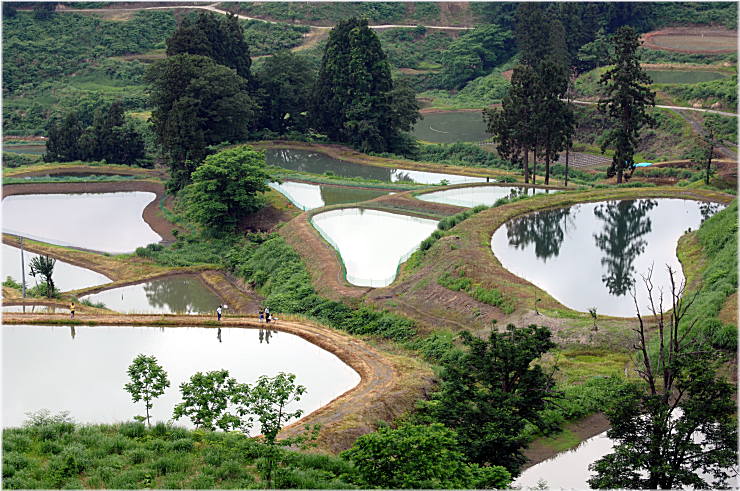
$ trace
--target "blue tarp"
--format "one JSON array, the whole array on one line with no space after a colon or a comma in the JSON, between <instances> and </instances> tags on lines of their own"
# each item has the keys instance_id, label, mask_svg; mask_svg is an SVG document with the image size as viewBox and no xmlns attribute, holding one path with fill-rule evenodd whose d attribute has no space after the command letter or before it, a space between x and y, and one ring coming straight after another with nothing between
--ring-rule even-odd
<instances>
[{"instance_id":1,"label":"blue tarp","mask_svg":"<svg viewBox=\"0 0 740 491\"><path fill-rule=\"evenodd\" d=\"M651 163L644 162L642 163L635 164L635 167L645 167L650 166L653 164Z\"/></svg>"}]
</instances>

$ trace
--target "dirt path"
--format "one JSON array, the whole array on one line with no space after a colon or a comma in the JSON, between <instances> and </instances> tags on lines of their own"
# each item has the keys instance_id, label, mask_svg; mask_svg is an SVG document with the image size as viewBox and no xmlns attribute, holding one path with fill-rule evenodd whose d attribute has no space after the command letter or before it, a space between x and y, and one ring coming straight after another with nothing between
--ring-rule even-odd
<instances>
[{"instance_id":1,"label":"dirt path","mask_svg":"<svg viewBox=\"0 0 740 491\"><path fill-rule=\"evenodd\" d=\"M734 117L738 117L737 113L733 113L710 109L697 108L680 106L662 105L655 105L655 107L659 108L676 110L681 111L690 111L717 114L725 116ZM597 105L597 102L589 101L572 100L571 102L576 104L585 105Z\"/></svg>"},{"instance_id":2,"label":"dirt path","mask_svg":"<svg viewBox=\"0 0 740 491\"><path fill-rule=\"evenodd\" d=\"M287 436L298 434L306 424L321 424L319 443L321 449L336 453L351 446L357 437L372 430L378 420L389 420L412 408L413 402L432 386L433 377L430 370L417 363L382 353L361 340L340 332L305 321L280 319L271 328L298 336L332 353L354 369L362 377L359 384L324 406L285 428L280 435ZM84 325L98 325L200 327L264 328L265 324L258 322L254 317L224 317L221 323L217 323L212 316L140 315L101 315L89 314L78 316L73 323ZM3 317L4 324L37 324L72 325L66 314L35 314L5 313Z\"/></svg>"},{"instance_id":3,"label":"dirt path","mask_svg":"<svg viewBox=\"0 0 740 491\"><path fill-rule=\"evenodd\" d=\"M165 6L157 6L134 8L106 9L70 9L58 10L58 12L71 12L112 13L124 11L159 10L188 9L194 9L205 10L224 15L231 13L216 7L220 2L208 5L182 5L176 4ZM245 20L259 21L272 24L285 24L308 27L312 29L321 30L329 30L333 28L332 26L323 26L275 21L238 14L234 14L238 19ZM475 27L445 26L430 26L423 26L428 29L462 31L472 30ZM381 25L370 25L369 27L373 29L405 28L414 29L417 25L387 24Z\"/></svg>"}]
</instances>

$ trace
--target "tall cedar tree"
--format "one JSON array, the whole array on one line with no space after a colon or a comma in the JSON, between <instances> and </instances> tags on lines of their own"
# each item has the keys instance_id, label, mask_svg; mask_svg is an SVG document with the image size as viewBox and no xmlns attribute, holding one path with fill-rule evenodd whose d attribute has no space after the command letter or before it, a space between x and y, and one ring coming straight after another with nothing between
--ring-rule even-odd
<instances>
[{"instance_id":1,"label":"tall cedar tree","mask_svg":"<svg viewBox=\"0 0 740 491\"><path fill-rule=\"evenodd\" d=\"M440 389L424 407L422 413L456 431L462 448L470 461L483 465L501 465L516 476L525 460L521 452L527 441L522 432L527 422L540 425L542 421L539 415L553 395L554 379L534 362L555 346L548 328L533 326L519 329L510 324L504 332L492 331L488 340L480 339L467 332L461 333L463 345L468 349L445 363L441 378Z\"/></svg>"},{"instance_id":2,"label":"tall cedar tree","mask_svg":"<svg viewBox=\"0 0 740 491\"><path fill-rule=\"evenodd\" d=\"M668 267L671 284L667 299L652 285L652 271L643 277L649 300L649 319L643 319L633 290L639 325L636 329L635 365L645 387L629 386L619 391L614 405L606 411L612 425L607 435L615 441L614 451L590 465L595 474L588 482L592 488L675 489L690 487L696 489L725 489L738 463L736 405L733 397L735 386L717 375L717 371L726 360L709 346L702 346L692 331L696 322L686 322L685 317L696 297L685 293L685 284L676 285L674 272ZM655 322L657 329L650 343L646 340L648 328L646 322ZM667 313L663 312L664 299L671 310Z\"/></svg>"},{"instance_id":3,"label":"tall cedar tree","mask_svg":"<svg viewBox=\"0 0 740 491\"><path fill-rule=\"evenodd\" d=\"M157 139L167 156L171 177L167 188L175 191L181 189L190 182L191 174L208 153L208 146L227 141L235 142L246 138L249 126L253 119L256 106L247 91L247 81L230 68L218 64L208 57L183 54L169 57L153 65L144 76L151 86L150 98L154 108L151 119Z\"/></svg>"},{"instance_id":4,"label":"tall cedar tree","mask_svg":"<svg viewBox=\"0 0 740 491\"><path fill-rule=\"evenodd\" d=\"M224 16L215 14L211 12L201 12L196 16L189 16L185 18L171 37L167 39L167 56L183 54L199 55L209 57L218 64L233 68L237 74L252 84L252 76L250 71L251 61L249 48L244 38L243 31L236 16L232 14Z\"/></svg>"},{"instance_id":5,"label":"tall cedar tree","mask_svg":"<svg viewBox=\"0 0 740 491\"><path fill-rule=\"evenodd\" d=\"M289 131L305 131L309 125L308 113L311 95L315 81L315 72L306 58L287 51L283 51L267 58L257 71L256 76L260 88L259 95L261 109L259 127L264 128L279 134L284 134Z\"/></svg>"},{"instance_id":6,"label":"tall cedar tree","mask_svg":"<svg viewBox=\"0 0 740 491\"><path fill-rule=\"evenodd\" d=\"M629 179L635 167L634 156L640 130L645 124L653 128L657 122L648 114L647 107L655 105L655 93L648 88L652 81L641 67L637 53L640 43L637 33L630 27L621 27L613 37L614 56L611 61L614 66L603 74L598 83L604 87L604 97L599 102L599 110L606 113L615 123L615 128L606 132L601 148L602 153L608 148L613 148L615 153L607 173L608 178L616 175L618 184L622 183L623 178ZM625 171L630 172L625 177Z\"/></svg>"},{"instance_id":7,"label":"tall cedar tree","mask_svg":"<svg viewBox=\"0 0 740 491\"><path fill-rule=\"evenodd\" d=\"M348 143L364 152L393 150L400 142L400 131L409 128L418 118L418 105L413 101L393 101L393 84L386 56L376 35L368 26L367 21L354 18L341 22L330 32L313 95L313 114L317 129L325 133L333 140ZM398 107L405 107L411 109L399 114ZM409 95L405 92L395 95Z\"/></svg>"}]
</instances>

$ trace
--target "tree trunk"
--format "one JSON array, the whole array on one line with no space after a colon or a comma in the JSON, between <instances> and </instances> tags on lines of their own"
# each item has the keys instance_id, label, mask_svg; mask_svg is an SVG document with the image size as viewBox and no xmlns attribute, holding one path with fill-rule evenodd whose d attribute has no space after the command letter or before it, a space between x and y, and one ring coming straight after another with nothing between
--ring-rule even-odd
<instances>
[{"instance_id":1,"label":"tree trunk","mask_svg":"<svg viewBox=\"0 0 740 491\"><path fill-rule=\"evenodd\" d=\"M545 185L549 185L550 170L550 156L549 151L546 151L545 156L545 174L544 183Z\"/></svg>"},{"instance_id":2,"label":"tree trunk","mask_svg":"<svg viewBox=\"0 0 740 491\"><path fill-rule=\"evenodd\" d=\"M532 184L536 184L536 176L537 156L537 151L536 146L533 150L533 162L531 176L532 180Z\"/></svg>"},{"instance_id":3,"label":"tree trunk","mask_svg":"<svg viewBox=\"0 0 740 491\"><path fill-rule=\"evenodd\" d=\"M616 175L617 179L616 182L617 184L621 184L622 183L623 171L623 167L620 165L618 165L616 171Z\"/></svg>"},{"instance_id":4,"label":"tree trunk","mask_svg":"<svg viewBox=\"0 0 740 491\"><path fill-rule=\"evenodd\" d=\"M711 171L711 167L713 151L714 146L710 146L709 151L707 157L707 162L705 180L705 185L709 185Z\"/></svg>"},{"instance_id":5,"label":"tree trunk","mask_svg":"<svg viewBox=\"0 0 740 491\"><path fill-rule=\"evenodd\" d=\"M524 157L523 161L524 177L525 183L529 183L529 177L530 179L529 170L529 161L528 163L529 149L525 145L524 150Z\"/></svg>"},{"instance_id":6,"label":"tree trunk","mask_svg":"<svg viewBox=\"0 0 740 491\"><path fill-rule=\"evenodd\" d=\"M569 146L566 147L565 162L565 187L569 186L568 185L568 180L569 160Z\"/></svg>"}]
</instances>

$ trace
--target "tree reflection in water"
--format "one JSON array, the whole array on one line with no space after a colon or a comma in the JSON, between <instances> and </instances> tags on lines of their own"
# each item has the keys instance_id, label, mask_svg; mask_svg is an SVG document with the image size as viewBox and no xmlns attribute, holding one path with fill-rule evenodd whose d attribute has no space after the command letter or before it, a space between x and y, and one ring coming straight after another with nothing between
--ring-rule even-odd
<instances>
[{"instance_id":1,"label":"tree reflection in water","mask_svg":"<svg viewBox=\"0 0 740 491\"><path fill-rule=\"evenodd\" d=\"M513 220L507 226L507 235L510 245L523 249L533 242L535 255L546 262L548 258L558 256L569 225L573 224L575 216L579 210L579 205L568 208L542 211Z\"/></svg>"},{"instance_id":2,"label":"tree reflection in water","mask_svg":"<svg viewBox=\"0 0 740 491\"><path fill-rule=\"evenodd\" d=\"M176 278L165 278L151 281L143 284L142 287L146 295L149 305L161 309L167 306L170 312L179 313L205 313L214 311L219 300L196 279L192 278L174 277Z\"/></svg>"},{"instance_id":3,"label":"tree reflection in water","mask_svg":"<svg viewBox=\"0 0 740 491\"><path fill-rule=\"evenodd\" d=\"M602 276L602 280L611 294L617 296L625 295L630 289L634 283L634 261L644 250L648 242L641 238L652 230L652 220L647 216L649 211L657 205L657 200L624 200L620 201L611 201L598 205L594 210L594 215L604 222L602 232L593 235L597 247L602 250L604 256L601 260L602 266L606 266L607 272Z\"/></svg>"},{"instance_id":4,"label":"tree reflection in water","mask_svg":"<svg viewBox=\"0 0 740 491\"><path fill-rule=\"evenodd\" d=\"M718 203L708 202L700 202L699 209L702 219L701 218L702 223L719 211L722 206Z\"/></svg>"}]
</instances>

